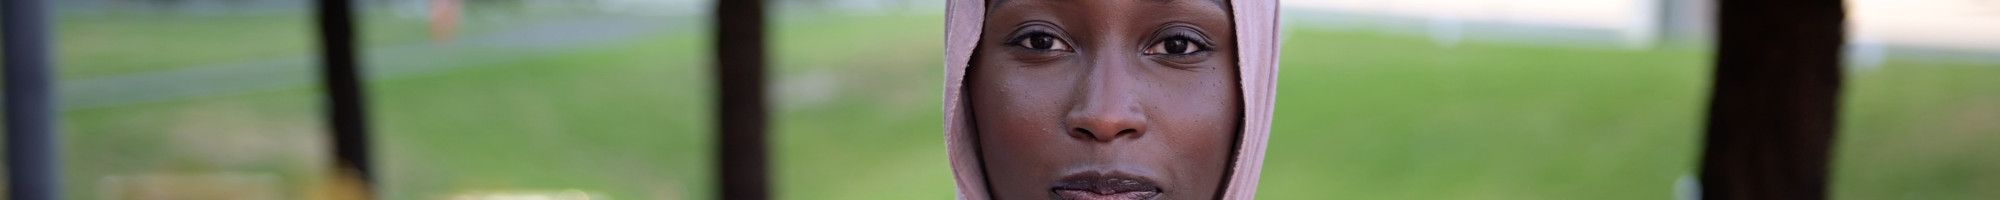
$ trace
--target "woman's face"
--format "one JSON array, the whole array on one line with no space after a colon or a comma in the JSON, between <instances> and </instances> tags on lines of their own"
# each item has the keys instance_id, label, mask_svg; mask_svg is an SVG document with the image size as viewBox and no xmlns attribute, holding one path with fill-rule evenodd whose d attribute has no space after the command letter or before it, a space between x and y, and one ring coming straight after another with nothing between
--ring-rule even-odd
<instances>
[{"instance_id":1,"label":"woman's face","mask_svg":"<svg viewBox=\"0 0 2000 200\"><path fill-rule=\"evenodd\" d=\"M996 199L1214 199L1224 183L1239 125L1241 108L1233 30L1226 3L1219 0L993 0L990 6L968 80L969 97L983 166Z\"/></svg>"}]
</instances>

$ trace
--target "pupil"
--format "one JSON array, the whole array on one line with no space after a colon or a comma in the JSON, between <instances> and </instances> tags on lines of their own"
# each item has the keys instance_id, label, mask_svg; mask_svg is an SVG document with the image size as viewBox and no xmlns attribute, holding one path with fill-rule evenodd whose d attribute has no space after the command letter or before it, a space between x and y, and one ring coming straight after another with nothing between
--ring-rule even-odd
<instances>
[{"instance_id":1,"label":"pupil","mask_svg":"<svg viewBox=\"0 0 2000 200\"><path fill-rule=\"evenodd\" d=\"M1165 49L1168 53L1175 54L1183 54L1187 53L1187 41L1181 40L1175 39L1177 40L1169 40L1165 42Z\"/></svg>"},{"instance_id":2,"label":"pupil","mask_svg":"<svg viewBox=\"0 0 2000 200\"><path fill-rule=\"evenodd\" d=\"M1030 38L1029 43L1030 48L1037 49L1049 49L1052 44L1051 38L1046 36L1038 36Z\"/></svg>"}]
</instances>

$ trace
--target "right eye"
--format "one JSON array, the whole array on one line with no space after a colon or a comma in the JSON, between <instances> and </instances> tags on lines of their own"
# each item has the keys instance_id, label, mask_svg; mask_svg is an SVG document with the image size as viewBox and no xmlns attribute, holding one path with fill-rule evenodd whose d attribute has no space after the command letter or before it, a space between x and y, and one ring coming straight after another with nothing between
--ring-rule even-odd
<instances>
[{"instance_id":1,"label":"right eye","mask_svg":"<svg viewBox=\"0 0 2000 200\"><path fill-rule=\"evenodd\" d=\"M1061 39L1048 34L1039 33L1035 34L1026 35L1016 39L1015 45L1025 48L1037 50L1050 51L1069 51L1070 49L1069 45Z\"/></svg>"}]
</instances>

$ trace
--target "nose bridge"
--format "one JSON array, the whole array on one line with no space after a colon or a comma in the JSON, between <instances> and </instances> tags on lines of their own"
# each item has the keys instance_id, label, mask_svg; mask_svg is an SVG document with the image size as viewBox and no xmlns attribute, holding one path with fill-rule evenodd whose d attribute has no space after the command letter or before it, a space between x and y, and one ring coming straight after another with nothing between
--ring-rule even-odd
<instances>
[{"instance_id":1,"label":"nose bridge","mask_svg":"<svg viewBox=\"0 0 2000 200\"><path fill-rule=\"evenodd\" d=\"M1143 84L1135 75L1131 60L1120 54L1099 54L1091 62L1084 80L1080 82L1076 103L1067 115L1071 126L1069 131L1075 138L1109 142L1122 137L1137 137L1146 131L1146 120L1142 110L1141 100L1137 95Z\"/></svg>"}]
</instances>

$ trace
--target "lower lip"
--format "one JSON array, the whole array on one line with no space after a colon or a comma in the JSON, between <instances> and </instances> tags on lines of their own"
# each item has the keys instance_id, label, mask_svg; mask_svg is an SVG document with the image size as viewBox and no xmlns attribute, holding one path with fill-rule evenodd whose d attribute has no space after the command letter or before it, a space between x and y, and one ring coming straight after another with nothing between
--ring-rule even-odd
<instances>
[{"instance_id":1,"label":"lower lip","mask_svg":"<svg viewBox=\"0 0 2000 200\"><path fill-rule=\"evenodd\" d=\"M1158 194L1157 192L1145 191L1124 192L1108 194L1098 194L1090 191L1078 190L1055 190L1056 194L1062 199L1069 200L1141 200L1150 199Z\"/></svg>"}]
</instances>

